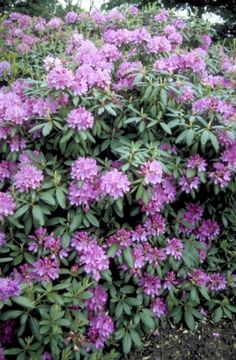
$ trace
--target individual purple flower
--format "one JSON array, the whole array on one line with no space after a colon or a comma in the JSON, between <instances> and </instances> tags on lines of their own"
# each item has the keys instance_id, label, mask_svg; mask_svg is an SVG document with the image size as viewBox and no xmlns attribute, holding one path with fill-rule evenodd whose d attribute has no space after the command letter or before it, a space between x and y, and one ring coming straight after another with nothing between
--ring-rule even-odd
<instances>
[{"instance_id":1,"label":"individual purple flower","mask_svg":"<svg viewBox=\"0 0 236 360\"><path fill-rule=\"evenodd\" d=\"M169 16L169 12L166 10L161 10L163 11L159 11L161 12L157 14L154 18L155 21L160 22L166 22L168 20Z\"/></svg>"},{"instance_id":2,"label":"individual purple flower","mask_svg":"<svg viewBox=\"0 0 236 360\"><path fill-rule=\"evenodd\" d=\"M176 276L175 272L171 271L169 271L165 276L165 280L163 286L164 289L168 289L169 290L174 286L178 284L178 281L176 280Z\"/></svg>"},{"instance_id":3,"label":"individual purple flower","mask_svg":"<svg viewBox=\"0 0 236 360\"><path fill-rule=\"evenodd\" d=\"M11 194L9 193L4 192L0 192L0 221L4 219L3 218L14 214L16 208L16 204Z\"/></svg>"},{"instance_id":4,"label":"individual purple flower","mask_svg":"<svg viewBox=\"0 0 236 360\"><path fill-rule=\"evenodd\" d=\"M232 174L231 171L222 163L218 162L213 165L213 171L209 173L209 177L213 182L215 185L219 185L222 188L227 187L231 179Z\"/></svg>"},{"instance_id":5,"label":"individual purple flower","mask_svg":"<svg viewBox=\"0 0 236 360\"><path fill-rule=\"evenodd\" d=\"M197 176L196 176L189 178L185 176L181 176L179 180L179 184L181 188L182 191L188 194L189 192L190 194L191 190L197 190L199 188L200 182L200 178Z\"/></svg>"},{"instance_id":6,"label":"individual purple flower","mask_svg":"<svg viewBox=\"0 0 236 360\"><path fill-rule=\"evenodd\" d=\"M197 154L190 157L187 163L187 168L192 169L194 169L200 172L205 172L206 170L206 165L207 165L205 160L198 154Z\"/></svg>"},{"instance_id":7,"label":"individual purple flower","mask_svg":"<svg viewBox=\"0 0 236 360\"><path fill-rule=\"evenodd\" d=\"M182 258L183 246L183 244L181 240L176 238L172 238L167 241L166 252L167 255L170 255L174 257L174 259L179 260Z\"/></svg>"},{"instance_id":8,"label":"individual purple flower","mask_svg":"<svg viewBox=\"0 0 236 360\"><path fill-rule=\"evenodd\" d=\"M139 245L133 249L132 254L134 261L134 268L136 269L140 269L144 266L146 261L145 258L143 248L141 245Z\"/></svg>"},{"instance_id":9,"label":"individual purple flower","mask_svg":"<svg viewBox=\"0 0 236 360\"><path fill-rule=\"evenodd\" d=\"M84 267L85 272L91 275L92 278L97 281L100 280L101 276L101 272L108 270L109 266L109 261L104 251L99 245L92 243L91 244L86 250L82 251L84 252L80 255L80 262Z\"/></svg>"},{"instance_id":10,"label":"individual purple flower","mask_svg":"<svg viewBox=\"0 0 236 360\"><path fill-rule=\"evenodd\" d=\"M117 231L117 232L109 237L107 240L107 244L108 246L112 246L113 244L117 244L118 246L117 254L119 254L120 255L122 250L128 247L132 244L132 240L131 235L132 235L131 231L129 231L123 228L122 228L118 230Z\"/></svg>"},{"instance_id":11,"label":"individual purple flower","mask_svg":"<svg viewBox=\"0 0 236 360\"><path fill-rule=\"evenodd\" d=\"M140 224L135 227L135 230L132 231L132 241L142 242L143 241L147 241L147 234L146 229Z\"/></svg>"},{"instance_id":12,"label":"individual purple flower","mask_svg":"<svg viewBox=\"0 0 236 360\"><path fill-rule=\"evenodd\" d=\"M109 261L102 247L97 244L96 238L91 237L85 232L78 232L74 234L71 242L71 246L76 249L77 253L78 253L79 259L80 264L84 266L84 269L86 273L90 274L93 279L97 281L101 278L101 272L108 270L109 266Z\"/></svg>"},{"instance_id":13,"label":"individual purple flower","mask_svg":"<svg viewBox=\"0 0 236 360\"><path fill-rule=\"evenodd\" d=\"M161 286L161 281L159 277L157 276L146 273L140 280L140 286L143 288L144 294L153 297L158 296L160 292Z\"/></svg>"},{"instance_id":14,"label":"individual purple flower","mask_svg":"<svg viewBox=\"0 0 236 360\"><path fill-rule=\"evenodd\" d=\"M48 352L44 352L43 354L42 352L41 359L39 360L53 360L53 359L50 353Z\"/></svg>"},{"instance_id":15,"label":"individual purple flower","mask_svg":"<svg viewBox=\"0 0 236 360\"><path fill-rule=\"evenodd\" d=\"M16 334L16 324L15 320L8 320L0 322L0 334L1 342L4 344L12 344L14 340L14 338Z\"/></svg>"},{"instance_id":16,"label":"individual purple flower","mask_svg":"<svg viewBox=\"0 0 236 360\"><path fill-rule=\"evenodd\" d=\"M203 209L199 205L192 203L188 203L188 204L184 213L182 217L181 222L179 227L179 231L185 234L192 234L194 231L196 227L198 222L201 220L203 213Z\"/></svg>"},{"instance_id":17,"label":"individual purple flower","mask_svg":"<svg viewBox=\"0 0 236 360\"><path fill-rule=\"evenodd\" d=\"M165 231L165 220L162 215L158 214L157 214L147 219L143 226L146 229L147 235L152 236L158 236L164 233Z\"/></svg>"},{"instance_id":18,"label":"individual purple flower","mask_svg":"<svg viewBox=\"0 0 236 360\"><path fill-rule=\"evenodd\" d=\"M6 360L4 353L4 350L1 346L0 348L0 360Z\"/></svg>"},{"instance_id":19,"label":"individual purple flower","mask_svg":"<svg viewBox=\"0 0 236 360\"><path fill-rule=\"evenodd\" d=\"M98 167L95 159L90 158L80 157L77 160L72 163L71 168L71 175L72 179L79 181L80 180L92 180L98 173Z\"/></svg>"},{"instance_id":20,"label":"individual purple flower","mask_svg":"<svg viewBox=\"0 0 236 360\"><path fill-rule=\"evenodd\" d=\"M37 189L41 186L44 179L43 172L32 165L25 165L27 166L22 166L18 172L16 174L14 178L14 183L16 187L20 192L24 192L27 193L32 189Z\"/></svg>"},{"instance_id":21,"label":"individual purple flower","mask_svg":"<svg viewBox=\"0 0 236 360\"><path fill-rule=\"evenodd\" d=\"M65 24L73 24L77 22L78 18L78 14L76 13L77 12L71 11L67 13L65 17Z\"/></svg>"},{"instance_id":22,"label":"individual purple flower","mask_svg":"<svg viewBox=\"0 0 236 360\"><path fill-rule=\"evenodd\" d=\"M93 312L97 312L99 313L103 311L108 297L107 293L103 288L101 285L97 285L95 288L91 289L89 289L89 292L91 292L92 296L88 299L85 300L85 305L88 310L92 313Z\"/></svg>"},{"instance_id":23,"label":"individual purple flower","mask_svg":"<svg viewBox=\"0 0 236 360\"><path fill-rule=\"evenodd\" d=\"M32 279L40 282L45 281L45 282L49 282L58 278L59 278L59 274L60 270L58 261L53 256L51 257L47 257L39 259L33 263L32 267L33 267L31 275L32 275Z\"/></svg>"},{"instance_id":24,"label":"individual purple flower","mask_svg":"<svg viewBox=\"0 0 236 360\"><path fill-rule=\"evenodd\" d=\"M157 161L155 160L145 163L141 168L142 173L145 177L145 183L147 184L151 184L153 185L161 183L162 179L163 172L161 164Z\"/></svg>"},{"instance_id":25,"label":"individual purple flower","mask_svg":"<svg viewBox=\"0 0 236 360\"><path fill-rule=\"evenodd\" d=\"M0 64L0 77L3 77L5 75L10 75L11 73L11 64L7 61L1 61Z\"/></svg>"},{"instance_id":26,"label":"individual purple flower","mask_svg":"<svg viewBox=\"0 0 236 360\"><path fill-rule=\"evenodd\" d=\"M146 262L149 264L153 265L154 268L159 267L160 264L164 262L167 258L166 252L164 248L159 248L151 246L151 244L147 242L143 244L144 253Z\"/></svg>"},{"instance_id":27,"label":"individual purple flower","mask_svg":"<svg viewBox=\"0 0 236 360\"><path fill-rule=\"evenodd\" d=\"M208 286L210 290L215 291L223 290L225 289L227 284L226 281L225 277L218 273L215 273L210 275L209 285Z\"/></svg>"},{"instance_id":28,"label":"individual purple flower","mask_svg":"<svg viewBox=\"0 0 236 360\"><path fill-rule=\"evenodd\" d=\"M92 319L90 322L89 326L89 330L87 335L89 340L93 343L95 343L96 348L99 349L104 347L104 343L107 341L114 331L114 325L111 317L106 315L100 314Z\"/></svg>"},{"instance_id":29,"label":"individual purple flower","mask_svg":"<svg viewBox=\"0 0 236 360\"><path fill-rule=\"evenodd\" d=\"M20 285L18 281L15 280L10 277L0 277L0 301L7 302L10 297L12 297L20 295L21 291Z\"/></svg>"},{"instance_id":30,"label":"individual purple flower","mask_svg":"<svg viewBox=\"0 0 236 360\"><path fill-rule=\"evenodd\" d=\"M196 238L199 239L201 242L206 243L207 243L212 240L218 236L220 232L220 228L218 224L215 222L211 220L203 220L198 230L197 229Z\"/></svg>"},{"instance_id":31,"label":"individual purple flower","mask_svg":"<svg viewBox=\"0 0 236 360\"><path fill-rule=\"evenodd\" d=\"M208 274L207 274L203 271L199 269L195 269L190 275L189 273L189 280L194 284L192 285L197 285L201 286L206 287L208 283L210 278Z\"/></svg>"},{"instance_id":32,"label":"individual purple flower","mask_svg":"<svg viewBox=\"0 0 236 360\"><path fill-rule=\"evenodd\" d=\"M56 30L58 29L62 26L63 22L61 18L57 17L53 17L47 24L47 27L51 29Z\"/></svg>"},{"instance_id":33,"label":"individual purple flower","mask_svg":"<svg viewBox=\"0 0 236 360\"><path fill-rule=\"evenodd\" d=\"M79 108L75 109L72 110L68 115L67 121L69 129L70 128L72 128L78 131L85 131L88 129L92 128L94 123L94 118L91 112L85 109L85 107L80 106Z\"/></svg>"},{"instance_id":34,"label":"individual purple flower","mask_svg":"<svg viewBox=\"0 0 236 360\"><path fill-rule=\"evenodd\" d=\"M72 71L60 65L56 65L52 70L50 70L47 76L47 83L49 87L50 88L58 90L64 90L72 85L74 77Z\"/></svg>"},{"instance_id":35,"label":"individual purple flower","mask_svg":"<svg viewBox=\"0 0 236 360\"><path fill-rule=\"evenodd\" d=\"M166 316L167 312L167 307L163 300L159 298L157 298L152 302L151 307L151 309L156 316L158 318L162 318L160 317Z\"/></svg>"},{"instance_id":36,"label":"individual purple flower","mask_svg":"<svg viewBox=\"0 0 236 360\"><path fill-rule=\"evenodd\" d=\"M68 196L70 204L73 205L78 206L83 205L88 207L92 203L99 200L100 196L101 196L100 181L98 178L96 178L92 180L86 180L81 184L74 182L71 183L69 187L69 194Z\"/></svg>"},{"instance_id":37,"label":"individual purple flower","mask_svg":"<svg viewBox=\"0 0 236 360\"><path fill-rule=\"evenodd\" d=\"M107 195L111 197L115 200L124 195L124 193L128 192L130 188L130 183L127 176L123 172L119 171L116 169L105 172L105 175L102 176L101 181L101 189L104 195Z\"/></svg>"},{"instance_id":38,"label":"individual purple flower","mask_svg":"<svg viewBox=\"0 0 236 360\"><path fill-rule=\"evenodd\" d=\"M0 231L0 247L5 245L6 241L6 234L5 236L4 232Z\"/></svg>"}]
</instances>

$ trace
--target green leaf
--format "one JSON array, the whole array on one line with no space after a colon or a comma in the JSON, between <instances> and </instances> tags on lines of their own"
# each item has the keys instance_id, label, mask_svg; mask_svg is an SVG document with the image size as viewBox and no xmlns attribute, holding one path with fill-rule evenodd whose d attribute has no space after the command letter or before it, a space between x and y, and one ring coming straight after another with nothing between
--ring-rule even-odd
<instances>
[{"instance_id":1,"label":"green leaf","mask_svg":"<svg viewBox=\"0 0 236 360\"><path fill-rule=\"evenodd\" d=\"M37 223L41 226L45 225L44 224L44 216L40 207L36 205L32 209L32 213L34 220L36 220Z\"/></svg>"},{"instance_id":2,"label":"green leaf","mask_svg":"<svg viewBox=\"0 0 236 360\"><path fill-rule=\"evenodd\" d=\"M19 297L13 297L12 300L19 305L20 305L26 308L30 309L34 309L35 307L33 303L28 299L27 298L22 296L17 296Z\"/></svg>"},{"instance_id":3,"label":"green leaf","mask_svg":"<svg viewBox=\"0 0 236 360\"><path fill-rule=\"evenodd\" d=\"M168 125L162 122L159 123L163 130L167 133L171 135L172 133L171 129L168 127Z\"/></svg>"},{"instance_id":4,"label":"green leaf","mask_svg":"<svg viewBox=\"0 0 236 360\"><path fill-rule=\"evenodd\" d=\"M44 127L42 131L42 133L45 137L50 134L51 130L52 130L53 126L52 122L48 122Z\"/></svg>"},{"instance_id":5,"label":"green leaf","mask_svg":"<svg viewBox=\"0 0 236 360\"><path fill-rule=\"evenodd\" d=\"M129 268L133 268L133 264L134 264L132 253L130 247L129 249L128 247L124 249L123 252L123 258L125 262L129 267Z\"/></svg>"},{"instance_id":6,"label":"green leaf","mask_svg":"<svg viewBox=\"0 0 236 360\"><path fill-rule=\"evenodd\" d=\"M130 332L131 338L133 342L136 346L140 348L141 346L142 348L142 343L141 339L139 335L135 330L131 329L130 328Z\"/></svg>"},{"instance_id":7,"label":"green leaf","mask_svg":"<svg viewBox=\"0 0 236 360\"><path fill-rule=\"evenodd\" d=\"M215 310L213 320L214 322L218 322L221 321L223 315L223 311L221 307L219 307Z\"/></svg>"},{"instance_id":8,"label":"green leaf","mask_svg":"<svg viewBox=\"0 0 236 360\"><path fill-rule=\"evenodd\" d=\"M119 245L118 247L118 244L113 244L109 249L107 253L107 257L113 257L116 253L118 249Z\"/></svg>"},{"instance_id":9,"label":"green leaf","mask_svg":"<svg viewBox=\"0 0 236 360\"><path fill-rule=\"evenodd\" d=\"M194 131L191 129L189 129L186 136L186 142L188 146L191 146L193 142L194 138Z\"/></svg>"},{"instance_id":10,"label":"green leaf","mask_svg":"<svg viewBox=\"0 0 236 360\"><path fill-rule=\"evenodd\" d=\"M142 322L148 330L154 330L155 328L155 323L152 317L146 313L142 312L140 315L141 320Z\"/></svg>"},{"instance_id":11,"label":"green leaf","mask_svg":"<svg viewBox=\"0 0 236 360\"><path fill-rule=\"evenodd\" d=\"M21 216L29 209L29 205L24 205L15 212L13 217L14 219L17 218Z\"/></svg>"},{"instance_id":12,"label":"green leaf","mask_svg":"<svg viewBox=\"0 0 236 360\"><path fill-rule=\"evenodd\" d=\"M94 226L99 228L99 223L97 219L93 214L89 213L88 214L87 212L86 217L90 224L94 225Z\"/></svg>"},{"instance_id":13,"label":"green leaf","mask_svg":"<svg viewBox=\"0 0 236 360\"><path fill-rule=\"evenodd\" d=\"M126 355L127 354L130 352L132 344L131 337L129 333L127 332L126 332L122 340L122 345L123 351Z\"/></svg>"},{"instance_id":14,"label":"green leaf","mask_svg":"<svg viewBox=\"0 0 236 360\"><path fill-rule=\"evenodd\" d=\"M41 193L40 195L40 199L46 203L47 204L54 206L55 204L55 200L51 194L52 193L44 192L46 193Z\"/></svg>"},{"instance_id":15,"label":"green leaf","mask_svg":"<svg viewBox=\"0 0 236 360\"><path fill-rule=\"evenodd\" d=\"M168 94L166 90L165 89L161 89L160 94L161 101L166 107L168 100Z\"/></svg>"},{"instance_id":16,"label":"green leaf","mask_svg":"<svg viewBox=\"0 0 236 360\"><path fill-rule=\"evenodd\" d=\"M219 144L216 136L212 133L210 133L210 140L213 146L215 151L218 152L219 150Z\"/></svg>"},{"instance_id":17,"label":"green leaf","mask_svg":"<svg viewBox=\"0 0 236 360\"><path fill-rule=\"evenodd\" d=\"M0 319L5 321L6 320L14 319L22 315L23 313L23 311L17 310L9 310L11 311L7 311L1 314Z\"/></svg>"},{"instance_id":18,"label":"green leaf","mask_svg":"<svg viewBox=\"0 0 236 360\"><path fill-rule=\"evenodd\" d=\"M199 286L199 290L201 294L206 300L210 301L211 300L208 292L207 288L201 286L200 288Z\"/></svg>"},{"instance_id":19,"label":"green leaf","mask_svg":"<svg viewBox=\"0 0 236 360\"><path fill-rule=\"evenodd\" d=\"M189 328L189 329L193 331L195 328L195 322L194 318L192 314L192 308L191 308L187 306L185 308L184 314L184 318L186 323Z\"/></svg>"},{"instance_id":20,"label":"green leaf","mask_svg":"<svg viewBox=\"0 0 236 360\"><path fill-rule=\"evenodd\" d=\"M56 190L56 197L58 202L62 209L65 209L66 207L66 201L64 192L58 187Z\"/></svg>"},{"instance_id":21,"label":"green leaf","mask_svg":"<svg viewBox=\"0 0 236 360\"><path fill-rule=\"evenodd\" d=\"M203 149L204 149L206 144L209 139L209 132L208 130L204 130L202 133L201 138L201 144Z\"/></svg>"}]
</instances>

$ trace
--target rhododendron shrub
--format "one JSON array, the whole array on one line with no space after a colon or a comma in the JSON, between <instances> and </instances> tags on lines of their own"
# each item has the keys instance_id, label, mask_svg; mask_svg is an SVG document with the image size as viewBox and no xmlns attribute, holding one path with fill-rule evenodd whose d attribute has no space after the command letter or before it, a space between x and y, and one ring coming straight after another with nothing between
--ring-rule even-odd
<instances>
[{"instance_id":1,"label":"rhododendron shrub","mask_svg":"<svg viewBox=\"0 0 236 360\"><path fill-rule=\"evenodd\" d=\"M0 358L33 359L117 359L121 353L129 353L132 347L141 347L145 336L167 326L167 321L184 324L194 331L197 321L207 318L216 322L225 317L231 318L236 309L233 302L235 291L235 237L236 101L234 92L236 83L236 61L232 50L212 41L209 25L194 19L183 20L164 10L153 9L140 14L137 8L132 7L124 12L116 9L106 14L96 10L90 14L69 12L64 19L54 18L49 21L14 13L2 20L0 39L1 54L0 63L0 222L0 309Z\"/></svg>"}]
</instances>

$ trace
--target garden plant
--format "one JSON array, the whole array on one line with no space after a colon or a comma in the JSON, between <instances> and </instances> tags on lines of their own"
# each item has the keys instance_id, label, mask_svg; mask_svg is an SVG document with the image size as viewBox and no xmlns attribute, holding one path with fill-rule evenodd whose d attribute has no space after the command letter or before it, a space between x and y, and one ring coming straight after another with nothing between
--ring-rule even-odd
<instances>
[{"instance_id":1,"label":"garden plant","mask_svg":"<svg viewBox=\"0 0 236 360\"><path fill-rule=\"evenodd\" d=\"M234 42L231 48L213 41L214 33L209 24L196 18L182 19L163 9L150 8L141 12L133 6L105 13L95 10L90 14L69 12L64 19L54 18L47 22L43 18L14 13L2 18L0 30L0 240L0 359L35 360L63 360L78 359L103 360L124 359L133 348L141 347L147 336L154 335L170 324L181 324L193 330L202 319L218 322L223 318L232 318L235 312L236 278L236 217L235 212L236 126L236 60Z\"/></svg>"}]
</instances>

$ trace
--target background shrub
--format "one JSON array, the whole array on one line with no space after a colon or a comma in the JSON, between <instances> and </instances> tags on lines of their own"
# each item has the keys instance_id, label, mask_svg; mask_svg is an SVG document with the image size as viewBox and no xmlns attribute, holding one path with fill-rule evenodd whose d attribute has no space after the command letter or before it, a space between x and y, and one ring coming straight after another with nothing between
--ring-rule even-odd
<instances>
[{"instance_id":1,"label":"background shrub","mask_svg":"<svg viewBox=\"0 0 236 360\"><path fill-rule=\"evenodd\" d=\"M54 18L47 23L43 18L32 18L15 12L2 21L0 45L4 56L0 64L2 87L0 93L0 139L1 153L0 174L1 266L0 289L2 358L33 359L117 359L121 350L128 354L132 346L141 347L144 336L167 326L168 319L176 324L183 321L193 331L197 322L207 316L218 322L223 317L233 318L235 288L235 153L235 61L233 50L212 42L210 25L193 18L183 20L164 10L140 13L136 7L129 7L124 14L116 10L103 14L96 10L91 15L69 12L64 19Z\"/></svg>"}]
</instances>

